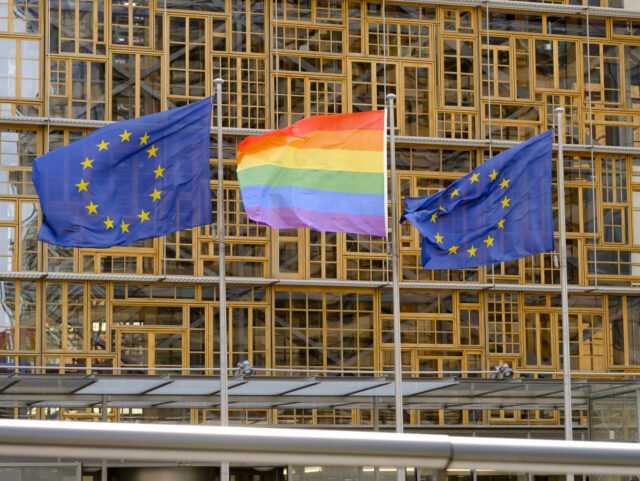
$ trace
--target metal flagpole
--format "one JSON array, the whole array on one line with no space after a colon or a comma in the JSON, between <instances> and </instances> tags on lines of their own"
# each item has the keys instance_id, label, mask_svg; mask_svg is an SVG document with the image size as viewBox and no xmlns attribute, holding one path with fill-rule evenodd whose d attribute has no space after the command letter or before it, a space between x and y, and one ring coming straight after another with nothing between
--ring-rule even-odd
<instances>
[{"instance_id":1,"label":"metal flagpole","mask_svg":"<svg viewBox=\"0 0 640 481\"><path fill-rule=\"evenodd\" d=\"M562 316L562 334L564 407L565 440L573 440L572 427L572 407L571 392L570 351L569 326L568 303L567 266L565 205L564 186L563 140L564 136L563 119L564 108L559 107L554 110L557 115L558 153L557 173L558 183L558 200L559 214L558 219L560 234L560 269ZM566 474L566 481L573 481L573 474Z\"/></svg>"},{"instance_id":2,"label":"metal flagpole","mask_svg":"<svg viewBox=\"0 0 640 481\"><path fill-rule=\"evenodd\" d=\"M216 89L217 115L217 146L218 168L217 221L217 229L219 260L219 283L220 357L220 418L221 426L228 426L228 364L226 290L225 236L224 202L223 179L223 147L222 124L222 98L221 98L223 79L218 78L213 81ZM229 481L229 462L222 462L220 469L220 481Z\"/></svg>"},{"instance_id":3,"label":"metal flagpole","mask_svg":"<svg viewBox=\"0 0 640 481\"><path fill-rule=\"evenodd\" d=\"M390 141L391 189L391 212L392 234L392 269L393 291L393 315L394 337L394 367L395 389L395 416L396 432L403 433L403 410L402 377L401 338L401 331L399 310L400 306L399 292L398 259L397 207L396 190L395 140L394 109L394 102L397 96L389 93L386 97L388 104L389 134ZM405 468L397 467L397 481L405 481Z\"/></svg>"}]
</instances>

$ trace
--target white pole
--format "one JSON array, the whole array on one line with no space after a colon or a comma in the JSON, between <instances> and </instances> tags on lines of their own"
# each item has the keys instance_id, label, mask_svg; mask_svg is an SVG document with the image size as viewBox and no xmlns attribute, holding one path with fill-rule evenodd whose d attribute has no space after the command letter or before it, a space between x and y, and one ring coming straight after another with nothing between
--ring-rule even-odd
<instances>
[{"instance_id":1,"label":"white pole","mask_svg":"<svg viewBox=\"0 0 640 481\"><path fill-rule=\"evenodd\" d=\"M636 417L637 437L637 442L639 442L640 444L640 389L636 390Z\"/></svg>"},{"instance_id":2,"label":"white pole","mask_svg":"<svg viewBox=\"0 0 640 481\"><path fill-rule=\"evenodd\" d=\"M102 403L101 422L108 422L108 409L107 396L103 394L102 397ZM107 460L102 458L101 465L101 478L100 476L101 481L108 481L107 474Z\"/></svg>"},{"instance_id":3,"label":"white pole","mask_svg":"<svg viewBox=\"0 0 640 481\"><path fill-rule=\"evenodd\" d=\"M223 79L218 78L213 81L216 89L217 115L217 146L218 168L217 223L219 262L219 290L220 348L220 422L223 427L228 426L228 362L226 293L225 238L224 201L223 178L223 147L222 124L222 101L221 96ZM229 462L221 462L220 481L229 481Z\"/></svg>"},{"instance_id":4,"label":"white pole","mask_svg":"<svg viewBox=\"0 0 640 481\"><path fill-rule=\"evenodd\" d=\"M566 243L566 230L564 184L563 140L564 136L563 119L564 108L559 107L554 110L557 115L558 153L557 173L558 183L558 195L560 242L560 269L562 316L562 327L563 375L564 397L564 410L565 440L573 440L572 427L571 373L569 321L568 306L567 264ZM573 481L573 474L566 474L566 481Z\"/></svg>"},{"instance_id":5,"label":"white pole","mask_svg":"<svg viewBox=\"0 0 640 481\"><path fill-rule=\"evenodd\" d=\"M398 263L399 254L398 249L397 216L396 181L395 146L394 103L397 95L389 94L386 97L388 104L389 132L390 139L391 191L391 203L392 243L392 269L393 291L393 315L394 337L394 367L395 389L395 415L396 433L403 433L403 410L402 377L401 337L399 286ZM397 472L397 481L405 481L405 469L398 467Z\"/></svg>"}]
</instances>

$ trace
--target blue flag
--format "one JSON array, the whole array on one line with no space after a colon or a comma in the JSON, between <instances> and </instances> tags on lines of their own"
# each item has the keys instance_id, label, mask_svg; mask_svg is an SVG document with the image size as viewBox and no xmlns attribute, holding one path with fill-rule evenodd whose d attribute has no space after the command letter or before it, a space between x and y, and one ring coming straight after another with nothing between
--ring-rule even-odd
<instances>
[{"instance_id":1,"label":"blue flag","mask_svg":"<svg viewBox=\"0 0 640 481\"><path fill-rule=\"evenodd\" d=\"M131 243L145 238L162 236L180 230L212 223L209 159L212 98L207 98L186 106L102 127L74 143L41 156L34 161L32 179L40 199L43 220L37 240L62 246L103 248Z\"/></svg>"},{"instance_id":2,"label":"blue flag","mask_svg":"<svg viewBox=\"0 0 640 481\"><path fill-rule=\"evenodd\" d=\"M422 264L425 269L456 269L471 268L508 261L554 249L554 236L551 193L552 145L552 131L550 130L497 155L453 183L445 190L431 196L404 199L406 206L400 221L409 220L422 234Z\"/></svg>"}]
</instances>

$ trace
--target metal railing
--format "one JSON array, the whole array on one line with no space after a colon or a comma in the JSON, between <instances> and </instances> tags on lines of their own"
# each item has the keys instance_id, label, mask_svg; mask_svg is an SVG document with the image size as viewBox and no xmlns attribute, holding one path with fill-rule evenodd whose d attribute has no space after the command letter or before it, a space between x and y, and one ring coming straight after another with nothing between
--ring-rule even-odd
<instances>
[{"instance_id":1,"label":"metal railing","mask_svg":"<svg viewBox=\"0 0 640 481\"><path fill-rule=\"evenodd\" d=\"M640 444L493 438L471 438L437 435L278 429L246 427L220 427L196 425L172 425L0 420L0 449L5 456L70 459L84 461L103 459L125 462L198 463L216 464L222 462L265 465L305 464L339 466L391 466L424 468L442 471L449 469L489 469L506 472L555 473L630 475L640 474Z\"/></svg>"}]
</instances>

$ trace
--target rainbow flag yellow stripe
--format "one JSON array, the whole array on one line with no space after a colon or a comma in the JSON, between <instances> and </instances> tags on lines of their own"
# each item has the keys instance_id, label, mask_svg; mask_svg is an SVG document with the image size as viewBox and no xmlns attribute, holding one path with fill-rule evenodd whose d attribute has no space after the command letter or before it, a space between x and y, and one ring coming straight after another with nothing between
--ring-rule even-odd
<instances>
[{"instance_id":1,"label":"rainbow flag yellow stripe","mask_svg":"<svg viewBox=\"0 0 640 481\"><path fill-rule=\"evenodd\" d=\"M341 232L387 236L385 128L385 112L381 110L362 113L319 116L302 120L286 128L259 136L247 137L238 147L237 157L238 161L237 172L245 211L252 220L279 229L309 227L319 231Z\"/></svg>"}]
</instances>

